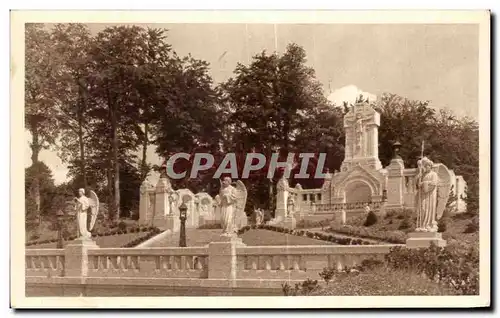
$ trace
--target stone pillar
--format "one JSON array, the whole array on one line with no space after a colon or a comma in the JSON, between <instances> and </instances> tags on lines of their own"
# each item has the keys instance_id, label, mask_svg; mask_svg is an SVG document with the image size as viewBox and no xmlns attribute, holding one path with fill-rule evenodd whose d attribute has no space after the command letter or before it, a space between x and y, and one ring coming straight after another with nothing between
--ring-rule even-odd
<instances>
[{"instance_id":1,"label":"stone pillar","mask_svg":"<svg viewBox=\"0 0 500 318\"><path fill-rule=\"evenodd\" d=\"M401 207L403 204L404 179L403 175L404 167L404 163L402 159L398 158L394 158L386 169L388 171L387 184L387 207Z\"/></svg>"},{"instance_id":2,"label":"stone pillar","mask_svg":"<svg viewBox=\"0 0 500 318\"><path fill-rule=\"evenodd\" d=\"M279 220L283 220L284 219L286 215L287 206L288 194L289 196L288 189L288 185L286 179L283 178L278 182L276 198L276 202L275 219Z\"/></svg>"},{"instance_id":3,"label":"stone pillar","mask_svg":"<svg viewBox=\"0 0 500 318\"><path fill-rule=\"evenodd\" d=\"M237 278L238 263L236 251L237 247L244 247L245 245L242 241L242 239L235 236L228 237L220 236L221 241L208 243L208 279L222 279L231 281L235 283L235 279Z\"/></svg>"},{"instance_id":4,"label":"stone pillar","mask_svg":"<svg viewBox=\"0 0 500 318\"><path fill-rule=\"evenodd\" d=\"M340 213L341 215L341 224L344 225L346 224L346 213L345 209L341 209Z\"/></svg>"},{"instance_id":5,"label":"stone pillar","mask_svg":"<svg viewBox=\"0 0 500 318\"><path fill-rule=\"evenodd\" d=\"M65 268L64 277L84 277L88 275L88 249L94 249L99 248L95 242L91 239L80 238L70 242L66 246L64 250L65 259L64 270Z\"/></svg>"},{"instance_id":6,"label":"stone pillar","mask_svg":"<svg viewBox=\"0 0 500 318\"><path fill-rule=\"evenodd\" d=\"M169 180L166 176L162 176L158 181L155 190L156 195L155 199L154 216L154 221L159 220L163 221L166 215L170 214L169 200L168 195L168 191L171 187Z\"/></svg>"},{"instance_id":7,"label":"stone pillar","mask_svg":"<svg viewBox=\"0 0 500 318\"><path fill-rule=\"evenodd\" d=\"M149 217L150 201L149 192L151 188L148 182L146 181L145 181L141 184L140 189L140 193L139 214L139 222L145 224L149 221Z\"/></svg>"}]
</instances>

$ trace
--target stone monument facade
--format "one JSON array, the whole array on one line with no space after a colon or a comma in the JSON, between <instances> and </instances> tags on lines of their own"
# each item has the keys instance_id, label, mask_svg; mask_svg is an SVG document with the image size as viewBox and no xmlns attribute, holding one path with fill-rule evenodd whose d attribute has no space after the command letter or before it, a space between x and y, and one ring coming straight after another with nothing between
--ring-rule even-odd
<instances>
[{"instance_id":1,"label":"stone monument facade","mask_svg":"<svg viewBox=\"0 0 500 318\"><path fill-rule=\"evenodd\" d=\"M394 208L415 208L416 178L418 172L416 168L406 168L404 161L399 154L400 147L405 146L398 143L394 144L392 160L388 166L383 167L379 158L378 139L378 130L381 124L380 115L373 107L366 102L361 102L351 107L344 118L345 140L345 156L339 171L333 173L326 173L325 180L321 189L302 189L299 184L294 188L289 187L287 180L279 180L277 187L277 199L275 215L276 219L284 218L285 214L288 196L294 194L296 202L295 215L297 219L303 219L312 215L327 214L344 211L348 213L355 211L362 212L367 203L374 212ZM465 202L467 185L461 176L456 176L453 171L442 164L434 164L433 168L440 176L441 180L449 180L451 187L451 192L458 197L453 204L457 213L465 212L466 208Z\"/></svg>"}]
</instances>

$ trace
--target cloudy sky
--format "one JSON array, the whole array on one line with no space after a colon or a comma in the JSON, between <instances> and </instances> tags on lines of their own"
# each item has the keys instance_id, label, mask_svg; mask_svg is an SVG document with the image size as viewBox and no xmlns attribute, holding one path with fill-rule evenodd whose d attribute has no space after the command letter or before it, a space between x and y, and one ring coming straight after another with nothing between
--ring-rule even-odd
<instances>
[{"instance_id":1,"label":"cloudy sky","mask_svg":"<svg viewBox=\"0 0 500 318\"><path fill-rule=\"evenodd\" d=\"M237 62L248 63L253 55L265 50L283 52L287 44L293 42L303 46L307 53L308 64L316 70L316 75L322 84L329 99L339 104L343 101L351 101L360 93L373 98L385 92L395 93L412 99L429 100L434 108L449 108L457 114L478 118L478 70L479 30L477 25L415 24L381 24L377 25L361 24L218 24L145 24L141 25L168 29L168 40L179 55L191 54L195 57L210 62L212 76L217 83L230 77ZM57 183L65 181L66 169L55 153L43 150L41 158L53 171ZM28 132L26 137L25 166L31 165ZM96 33L111 24L89 24L91 31ZM156 163L157 157L151 160Z\"/></svg>"}]
</instances>

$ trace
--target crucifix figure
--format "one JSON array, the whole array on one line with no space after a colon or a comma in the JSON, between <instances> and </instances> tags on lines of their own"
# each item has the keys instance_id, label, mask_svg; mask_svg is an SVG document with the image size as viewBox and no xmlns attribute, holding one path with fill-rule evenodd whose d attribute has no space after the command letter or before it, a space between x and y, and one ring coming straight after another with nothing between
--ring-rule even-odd
<instances>
[{"instance_id":1,"label":"crucifix figure","mask_svg":"<svg viewBox=\"0 0 500 318\"><path fill-rule=\"evenodd\" d=\"M363 140L364 130L363 119L361 113L357 113L356 115L354 131L355 131L356 140L355 147L355 153L360 156L364 155L363 154Z\"/></svg>"}]
</instances>

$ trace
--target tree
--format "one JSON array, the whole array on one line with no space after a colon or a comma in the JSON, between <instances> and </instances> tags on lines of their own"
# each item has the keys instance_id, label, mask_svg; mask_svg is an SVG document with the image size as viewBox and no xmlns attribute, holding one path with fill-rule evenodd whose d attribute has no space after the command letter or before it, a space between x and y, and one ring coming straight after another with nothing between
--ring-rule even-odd
<instances>
[{"instance_id":1,"label":"tree","mask_svg":"<svg viewBox=\"0 0 500 318\"><path fill-rule=\"evenodd\" d=\"M26 23L25 28L25 127L31 134L30 148L32 153L31 157L32 165L35 169L33 179L31 195L33 196L35 212L39 220L41 204L40 191L40 182L38 174L43 172L37 172L40 151L48 148L53 145L58 135L56 103L54 99L56 95L53 83L59 71L59 57L51 45L50 35L41 24Z\"/></svg>"},{"instance_id":2,"label":"tree","mask_svg":"<svg viewBox=\"0 0 500 318\"><path fill-rule=\"evenodd\" d=\"M220 86L223 92L223 101L226 108L226 136L225 151L233 151L237 148L242 152L248 152L252 149L257 149L269 159L274 152L280 152L283 160L289 152L303 152L308 137L316 137L324 133L323 129L328 130L328 126L319 128L314 132L309 131L317 122L318 116L328 113L328 103L323 93L320 83L316 80L314 70L306 65L306 54L303 48L295 44L290 44L282 55L262 53L254 56L250 65L238 64L234 72L234 76ZM249 189L249 196L261 196L256 202L269 201L274 181L266 178L267 172L264 168ZM269 191L263 191L265 183ZM268 197L266 201L262 196Z\"/></svg>"},{"instance_id":3,"label":"tree","mask_svg":"<svg viewBox=\"0 0 500 318\"><path fill-rule=\"evenodd\" d=\"M219 110L219 95L217 90L213 88L212 79L208 73L208 63L195 59L190 56L181 58L174 54L168 73L164 73L158 80L162 81L163 96L160 97L163 107L158 109L153 113L157 120L155 127L157 153L166 158L175 153L182 152L192 154L199 152L217 153L222 136L221 127L221 120L222 116ZM183 180L171 180L177 187L202 187L201 182L209 173L205 173L203 177L194 180L189 178L189 170ZM190 163L185 162L183 167L190 167Z\"/></svg>"},{"instance_id":4,"label":"tree","mask_svg":"<svg viewBox=\"0 0 500 318\"><path fill-rule=\"evenodd\" d=\"M120 215L120 156L126 155L130 156L130 151L137 151L140 141L136 134L129 133L135 131L140 117L140 109L137 97L137 88L139 72L139 66L144 63L144 52L147 52L144 29L136 26L108 27L98 34L90 50L90 58L92 62L89 80L89 93L93 100L93 108L90 114L94 121L93 138L99 140L99 136L105 139L94 144L95 148L100 148L102 153L106 155L109 164L107 168L108 188L112 193L110 207L113 215L118 219Z\"/></svg>"},{"instance_id":5,"label":"tree","mask_svg":"<svg viewBox=\"0 0 500 318\"><path fill-rule=\"evenodd\" d=\"M54 182L50 168L42 162L38 161L25 169L25 207L27 229L32 229L32 227L40 225L42 216L51 213L52 197L55 187ZM37 190L38 190L40 194L38 206L32 193L35 182L38 186Z\"/></svg>"},{"instance_id":6,"label":"tree","mask_svg":"<svg viewBox=\"0 0 500 318\"><path fill-rule=\"evenodd\" d=\"M56 24L51 32L51 36L53 48L61 58L60 71L56 79L57 81L54 86L58 88L58 99L59 105L57 118L61 128L62 133L60 152L61 158L66 162L72 162L78 169L78 174L81 175L81 182L80 187L87 188L87 166L85 160L85 140L89 132L89 122L87 117L88 111L87 103L88 97L88 89L87 78L89 75L89 64L88 55L92 39L88 28L83 24Z\"/></svg>"}]
</instances>

